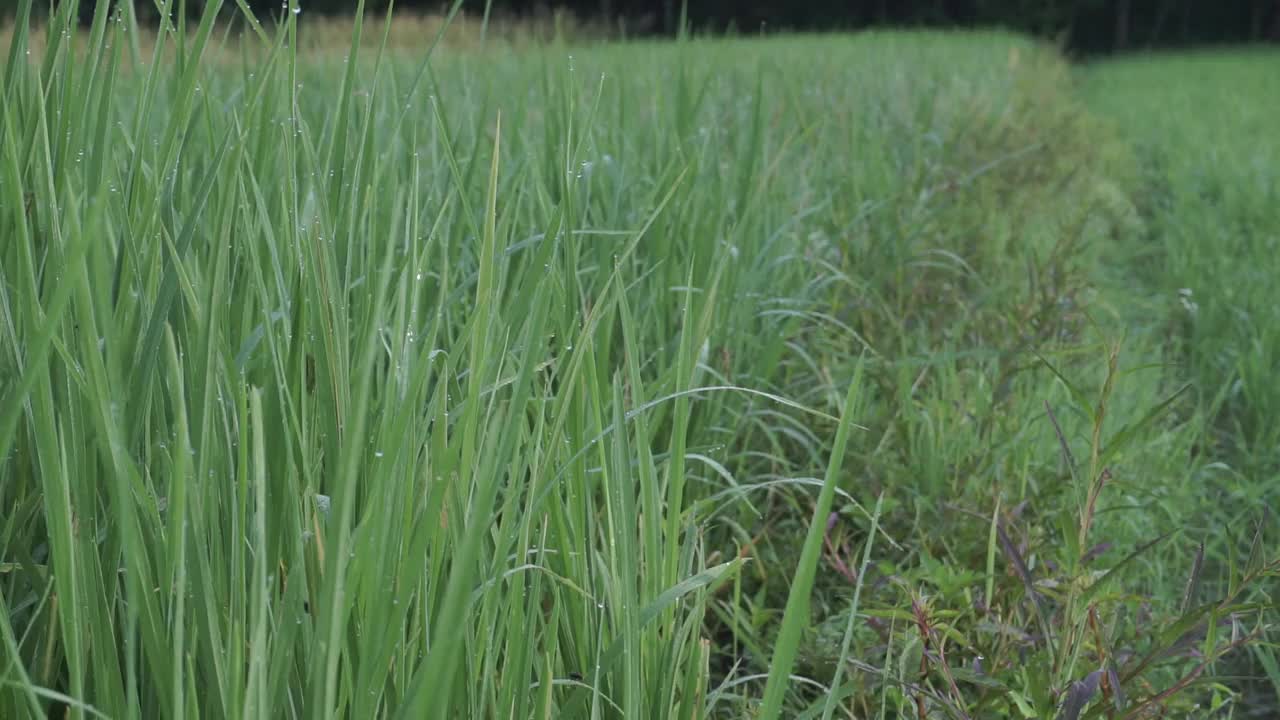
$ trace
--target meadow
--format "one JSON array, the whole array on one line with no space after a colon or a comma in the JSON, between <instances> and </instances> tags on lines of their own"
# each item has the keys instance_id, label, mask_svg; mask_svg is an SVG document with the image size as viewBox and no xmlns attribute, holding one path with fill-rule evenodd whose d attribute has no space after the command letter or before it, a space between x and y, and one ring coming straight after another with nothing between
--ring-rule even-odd
<instances>
[{"instance_id":1,"label":"meadow","mask_svg":"<svg viewBox=\"0 0 1280 720\"><path fill-rule=\"evenodd\" d=\"M1258 49L1136 57L1077 65L1028 38L997 32L902 32L596 43L464 25L466 41L411 41L384 16L312 25L305 12L223 26L212 1L201 19L149 34L102 4L90 29L71 30L72 3L30 33L31 0L21 0L0 63L0 717L213 718L1022 718L1271 717L1280 705L1275 517L1280 467L1280 310L1270 292L1280 271L1280 53Z\"/></svg>"}]
</instances>

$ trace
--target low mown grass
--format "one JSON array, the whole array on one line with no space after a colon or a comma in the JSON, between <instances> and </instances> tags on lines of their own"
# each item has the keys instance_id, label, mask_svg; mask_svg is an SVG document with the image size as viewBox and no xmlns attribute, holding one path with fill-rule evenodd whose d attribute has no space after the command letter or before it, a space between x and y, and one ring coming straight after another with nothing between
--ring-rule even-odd
<instances>
[{"instance_id":1,"label":"low mown grass","mask_svg":"<svg viewBox=\"0 0 1280 720\"><path fill-rule=\"evenodd\" d=\"M63 32L75 3L50 20L49 45L29 56L25 0L4 69L0 121L0 493L0 716L213 717L1121 717L1260 708L1260 685L1230 677L1218 659L1238 649L1273 678L1266 451L1273 408L1251 374L1236 393L1178 303L1180 222L1149 195L1151 172L1122 129L1089 113L1068 68L1055 53L1012 35L895 33L527 48L486 41L452 53L385 49L394 25L373 17L353 23L349 54L304 54L298 17L224 40L212 1L201 23L160 32L146 57L128 18L100 13L87 38ZM1257 374L1268 357L1223 320L1212 331ZM1262 190L1217 217L1256 219L1260 255L1268 211ZM1171 186L1195 181L1195 165L1163 172ZM1250 263L1254 301L1264 288L1259 255ZM1107 109L1103 70L1088 98Z\"/></svg>"}]
</instances>

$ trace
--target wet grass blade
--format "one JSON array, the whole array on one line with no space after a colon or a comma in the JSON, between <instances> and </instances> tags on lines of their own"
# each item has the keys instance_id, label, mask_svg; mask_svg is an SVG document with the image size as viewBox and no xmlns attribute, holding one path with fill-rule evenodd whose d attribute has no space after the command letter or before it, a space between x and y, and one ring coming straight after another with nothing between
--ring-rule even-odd
<instances>
[{"instance_id":1,"label":"wet grass blade","mask_svg":"<svg viewBox=\"0 0 1280 720\"><path fill-rule=\"evenodd\" d=\"M844 404L845 411L838 426L823 486L818 498L792 582L778 637L772 656L760 716L765 720L775 720L781 715L783 703L800 643L801 634L809 622L810 595L813 585L827 520L830 513L836 485L840 476L848 439L854 427L852 416L861 387L862 373L860 363L849 385Z\"/></svg>"}]
</instances>

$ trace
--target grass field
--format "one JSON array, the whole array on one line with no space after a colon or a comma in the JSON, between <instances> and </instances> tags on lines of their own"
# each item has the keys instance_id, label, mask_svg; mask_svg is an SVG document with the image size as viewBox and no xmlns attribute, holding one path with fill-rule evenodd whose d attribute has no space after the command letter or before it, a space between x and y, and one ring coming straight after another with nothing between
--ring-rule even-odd
<instances>
[{"instance_id":1,"label":"grass field","mask_svg":"<svg viewBox=\"0 0 1280 720\"><path fill-rule=\"evenodd\" d=\"M387 25L371 15L343 45L321 53L302 16L240 36L205 21L149 38L105 13L79 38L54 16L31 55L22 0L0 80L0 717L241 718L1022 718L1271 717L1280 702L1274 505L1280 468L1280 312L1269 291L1280 272L1280 54L1255 51L1118 60L1077 68L1025 38L997 33L880 33L579 46L477 37L464 47L379 50Z\"/></svg>"}]
</instances>

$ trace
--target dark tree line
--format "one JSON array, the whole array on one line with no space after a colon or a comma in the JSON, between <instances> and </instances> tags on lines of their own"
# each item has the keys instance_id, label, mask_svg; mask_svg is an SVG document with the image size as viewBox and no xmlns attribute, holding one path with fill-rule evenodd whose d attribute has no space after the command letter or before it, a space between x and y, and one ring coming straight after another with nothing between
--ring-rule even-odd
<instances>
[{"instance_id":1,"label":"dark tree line","mask_svg":"<svg viewBox=\"0 0 1280 720\"><path fill-rule=\"evenodd\" d=\"M1280 41L1280 0L847 0L838 3L819 0L687 0L687 17L694 27L717 30L733 27L742 33L778 29L850 29L882 25L907 26L1002 26L1062 40L1070 47L1092 51L1206 43ZM682 7L679 0L582 0L564 3L578 11L607 17L620 16L649 20L659 32L672 33L678 26ZM513 8L528 7L530 3L517 0L505 4Z\"/></svg>"},{"instance_id":2,"label":"dark tree line","mask_svg":"<svg viewBox=\"0 0 1280 720\"><path fill-rule=\"evenodd\" d=\"M1280 0L844 0L838 3L827 0L489 0L492 13L518 16L545 12L554 7L636 34L674 35L683 22L697 32L734 32L742 34L788 30L829 30L889 26L963 27L1001 26L1059 40L1073 50L1090 52L1215 43L1280 42ZM340 14L353 12L358 0L300 0L308 13ZM447 0L395 0L396 9L439 12L448 6ZM280 12L281 0L247 0L256 11L267 14ZM487 0L464 0L464 11L477 15L485 10ZM153 6L153 0L132 0L140 15ZM384 10L389 0L366 0L366 9ZM185 0L189 12L197 13L207 0ZM86 18L97 0L80 0ZM235 2L225 0L228 12L235 12ZM1 6L15 0L0 0Z\"/></svg>"}]
</instances>

